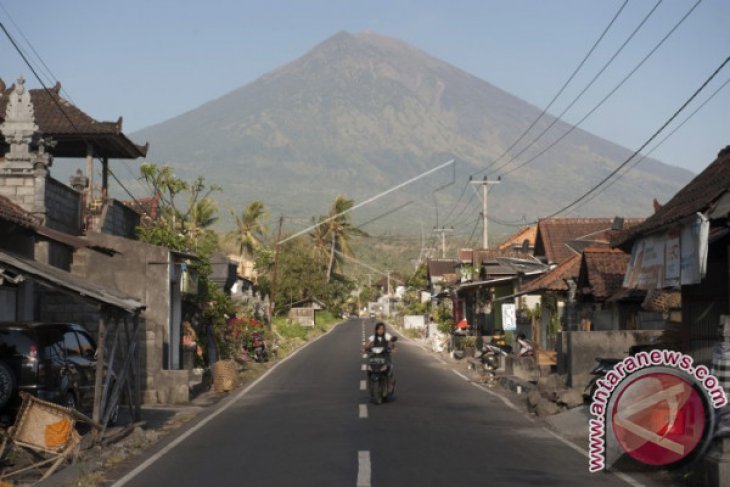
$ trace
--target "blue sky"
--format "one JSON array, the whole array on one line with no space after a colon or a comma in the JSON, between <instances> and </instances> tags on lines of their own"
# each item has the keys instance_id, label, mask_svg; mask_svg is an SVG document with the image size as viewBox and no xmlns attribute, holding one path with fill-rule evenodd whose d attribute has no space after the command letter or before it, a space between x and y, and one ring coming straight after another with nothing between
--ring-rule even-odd
<instances>
[{"instance_id":1,"label":"blue sky","mask_svg":"<svg viewBox=\"0 0 730 487\"><path fill-rule=\"evenodd\" d=\"M204 2L129 0L123 2L0 0L0 4L7 10L76 103L95 118L113 120L123 114L127 132L158 123L226 93L299 56L339 30L354 32L369 30L401 39L543 108L547 104L621 5L621 0L580 1L568 0L434 1L398 0L355 2L339 0L273 1L210 1ZM730 1L704 0L689 18L640 70L581 127L634 150L653 133L730 53ZM730 101L729 85L672 138L652 155L664 161L700 172L715 156L719 149L730 143L727 117ZM624 77L693 4L694 0L664 0L644 27L588 93L564 118L575 123ZM614 27L550 113L557 114L590 79L657 1L631 0ZM0 38L0 75L8 84L22 72L33 87L39 86L5 38ZM730 77L729 65L700 97L700 101ZM0 18L22 43L19 33L0 8Z\"/></svg>"}]
</instances>

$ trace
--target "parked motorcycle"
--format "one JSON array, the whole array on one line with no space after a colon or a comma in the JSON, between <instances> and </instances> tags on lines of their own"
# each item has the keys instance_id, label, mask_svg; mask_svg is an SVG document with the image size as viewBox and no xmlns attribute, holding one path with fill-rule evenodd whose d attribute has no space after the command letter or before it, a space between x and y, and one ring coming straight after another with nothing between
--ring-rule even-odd
<instances>
[{"instance_id":1,"label":"parked motorcycle","mask_svg":"<svg viewBox=\"0 0 730 487\"><path fill-rule=\"evenodd\" d=\"M253 356L255 361L260 363L268 361L268 351L267 351L263 335L259 332L254 332L252 341L253 343Z\"/></svg>"},{"instance_id":2,"label":"parked motorcycle","mask_svg":"<svg viewBox=\"0 0 730 487\"><path fill-rule=\"evenodd\" d=\"M602 379L617 364L623 360L623 358L612 358L600 357L595 359L597 363L590 372L591 379L585 388L583 394L584 399L590 402L598 386L598 380ZM628 355L632 356L642 351L649 351L657 349L672 348L660 343L655 343L651 344L639 344L630 347Z\"/></svg>"},{"instance_id":3,"label":"parked motorcycle","mask_svg":"<svg viewBox=\"0 0 730 487\"><path fill-rule=\"evenodd\" d=\"M475 358L479 358L485 371L492 373L500 367L500 356L507 356L511 349L509 346L499 346L489 343L484 343L483 347L475 354Z\"/></svg>"},{"instance_id":4,"label":"parked motorcycle","mask_svg":"<svg viewBox=\"0 0 730 487\"><path fill-rule=\"evenodd\" d=\"M584 390L583 394L584 400L591 401L598 386L597 381L604 377L613 367L623 359L601 357L595 359L597 363L590 372L591 376L591 379Z\"/></svg>"},{"instance_id":5,"label":"parked motorcycle","mask_svg":"<svg viewBox=\"0 0 730 487\"><path fill-rule=\"evenodd\" d=\"M372 347L368 353L367 364L367 378L370 397L373 403L379 404L386 400L393 395L396 383L392 368L391 355L392 348L388 347ZM392 337L391 342L397 341L397 337Z\"/></svg>"}]
</instances>

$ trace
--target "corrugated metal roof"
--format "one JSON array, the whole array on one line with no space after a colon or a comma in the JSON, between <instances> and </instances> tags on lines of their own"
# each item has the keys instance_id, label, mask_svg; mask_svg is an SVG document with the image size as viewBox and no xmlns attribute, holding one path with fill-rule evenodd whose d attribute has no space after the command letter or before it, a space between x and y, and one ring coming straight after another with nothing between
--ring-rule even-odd
<instances>
[{"instance_id":1,"label":"corrugated metal roof","mask_svg":"<svg viewBox=\"0 0 730 487\"><path fill-rule=\"evenodd\" d=\"M89 282L85 279L81 278L61 269L27 259L11 253L0 251L0 270L8 270L44 284L75 294L97 303L109 305L131 313L143 310L145 305L134 299L120 295L115 291L108 289L103 286Z\"/></svg>"}]
</instances>

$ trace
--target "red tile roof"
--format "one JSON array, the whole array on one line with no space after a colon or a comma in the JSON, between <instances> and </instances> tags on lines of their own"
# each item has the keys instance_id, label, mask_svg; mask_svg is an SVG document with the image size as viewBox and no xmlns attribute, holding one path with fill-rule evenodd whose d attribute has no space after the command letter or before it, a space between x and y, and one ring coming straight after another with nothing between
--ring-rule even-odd
<instances>
[{"instance_id":1,"label":"red tile roof","mask_svg":"<svg viewBox=\"0 0 730 487\"><path fill-rule=\"evenodd\" d=\"M429 276L434 277L443 277L448 274L455 274L456 266L460 263L456 260L452 259L433 259L427 261L427 268Z\"/></svg>"},{"instance_id":2,"label":"red tile roof","mask_svg":"<svg viewBox=\"0 0 730 487\"><path fill-rule=\"evenodd\" d=\"M572 256L579 254L582 247L602 245L608 246L613 236L618 232L611 229L613 224L613 218L548 218L539 220L536 238L534 256L546 257L548 263L561 263ZM636 226L645 220L636 218L626 218L624 222L624 228Z\"/></svg>"},{"instance_id":3,"label":"red tile roof","mask_svg":"<svg viewBox=\"0 0 730 487\"><path fill-rule=\"evenodd\" d=\"M34 110L35 121L42 133L55 139L58 143L56 148L48 148L49 152L58 157L86 157L86 140L93 144L99 157L122 158L136 158L145 156L148 147L135 144L122 133L122 117L115 122L96 120L60 96L61 83L56 83L55 87L48 90L42 89L29 89ZM10 93L14 90L15 84L6 89L4 83L0 79L0 123L3 122Z\"/></svg>"},{"instance_id":4,"label":"red tile roof","mask_svg":"<svg viewBox=\"0 0 730 487\"><path fill-rule=\"evenodd\" d=\"M534 247L537 231L537 225L535 224L526 227L504 240L498 247L500 249L505 249L515 247L521 247L526 239L531 247Z\"/></svg>"},{"instance_id":5,"label":"red tile roof","mask_svg":"<svg viewBox=\"0 0 730 487\"><path fill-rule=\"evenodd\" d=\"M39 224L39 220L34 217L28 212L18 205L14 203L8 198L4 196L0 196L0 220L5 220L25 228L34 229Z\"/></svg>"},{"instance_id":6,"label":"red tile roof","mask_svg":"<svg viewBox=\"0 0 730 487\"><path fill-rule=\"evenodd\" d=\"M670 200L642 223L615 237L614 245L627 246L638 237L658 230L663 227L677 222L697 212L704 212L725 193L730 191L730 145L719 152L717 157L710 165L683 188Z\"/></svg>"},{"instance_id":7,"label":"red tile roof","mask_svg":"<svg viewBox=\"0 0 730 487\"><path fill-rule=\"evenodd\" d=\"M630 255L618 249L606 248L588 248L583 253L578 281L578 288L584 294L588 294L599 300L605 300L620 290L622 285L629 261Z\"/></svg>"},{"instance_id":8,"label":"red tile roof","mask_svg":"<svg viewBox=\"0 0 730 487\"><path fill-rule=\"evenodd\" d=\"M536 279L532 280L523 287L522 291L534 292L543 291L568 291L566 280L571 279L577 280L579 274L581 261L581 255L575 254L567 259L556 267Z\"/></svg>"}]
</instances>

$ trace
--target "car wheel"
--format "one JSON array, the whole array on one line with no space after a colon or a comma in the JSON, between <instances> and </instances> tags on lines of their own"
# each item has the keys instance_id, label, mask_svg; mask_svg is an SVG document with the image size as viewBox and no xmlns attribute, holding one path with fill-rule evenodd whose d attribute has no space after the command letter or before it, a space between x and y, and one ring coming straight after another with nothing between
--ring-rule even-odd
<instances>
[{"instance_id":1,"label":"car wheel","mask_svg":"<svg viewBox=\"0 0 730 487\"><path fill-rule=\"evenodd\" d=\"M67 408L76 410L78 405L75 394L71 391L68 391L64 397L63 404L63 406L67 407Z\"/></svg>"},{"instance_id":2,"label":"car wheel","mask_svg":"<svg viewBox=\"0 0 730 487\"><path fill-rule=\"evenodd\" d=\"M16 380L15 375L11 368L4 362L0 362L0 407L4 406L9 402L12 397L16 387Z\"/></svg>"}]
</instances>

